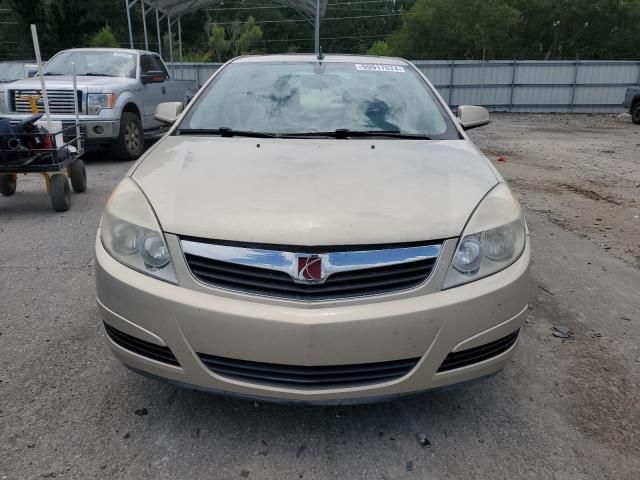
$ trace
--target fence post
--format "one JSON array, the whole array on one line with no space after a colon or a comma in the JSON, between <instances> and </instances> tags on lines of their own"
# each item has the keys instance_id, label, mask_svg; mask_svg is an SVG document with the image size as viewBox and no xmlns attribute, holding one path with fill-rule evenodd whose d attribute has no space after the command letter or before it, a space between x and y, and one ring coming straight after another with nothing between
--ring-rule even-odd
<instances>
[{"instance_id":1,"label":"fence post","mask_svg":"<svg viewBox=\"0 0 640 480\"><path fill-rule=\"evenodd\" d=\"M509 112L512 112L513 108L513 104L514 94L516 76L517 66L517 60L514 59L513 62L512 71L511 88L510 93L509 108Z\"/></svg>"},{"instance_id":2,"label":"fence post","mask_svg":"<svg viewBox=\"0 0 640 480\"><path fill-rule=\"evenodd\" d=\"M483 51L483 56L481 72L482 81L481 88L480 102L474 102L474 104L485 106L485 98L486 76L486 71L487 61L484 57L484 53Z\"/></svg>"},{"instance_id":3,"label":"fence post","mask_svg":"<svg viewBox=\"0 0 640 480\"><path fill-rule=\"evenodd\" d=\"M450 68L449 88L448 103L449 107L451 107L454 85L453 86L454 76L454 70L455 60L451 59Z\"/></svg>"},{"instance_id":4,"label":"fence post","mask_svg":"<svg viewBox=\"0 0 640 480\"><path fill-rule=\"evenodd\" d=\"M576 59L575 64L573 79L570 106L569 112L573 112L575 98L576 86L580 61Z\"/></svg>"}]
</instances>

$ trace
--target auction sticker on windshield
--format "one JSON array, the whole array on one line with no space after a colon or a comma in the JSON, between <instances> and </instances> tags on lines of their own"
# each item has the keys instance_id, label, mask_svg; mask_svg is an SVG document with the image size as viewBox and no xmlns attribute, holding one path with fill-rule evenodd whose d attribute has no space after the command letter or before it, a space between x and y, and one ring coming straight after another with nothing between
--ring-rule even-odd
<instances>
[{"instance_id":1,"label":"auction sticker on windshield","mask_svg":"<svg viewBox=\"0 0 640 480\"><path fill-rule=\"evenodd\" d=\"M402 66L391 65L373 64L355 64L356 70L363 71L371 71L390 72L394 72L401 73L406 72Z\"/></svg>"}]
</instances>

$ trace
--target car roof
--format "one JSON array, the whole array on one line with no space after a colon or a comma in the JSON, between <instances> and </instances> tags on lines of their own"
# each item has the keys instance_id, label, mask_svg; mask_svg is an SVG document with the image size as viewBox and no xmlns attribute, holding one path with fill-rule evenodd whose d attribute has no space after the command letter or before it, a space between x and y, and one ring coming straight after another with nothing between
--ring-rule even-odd
<instances>
[{"instance_id":1,"label":"car roof","mask_svg":"<svg viewBox=\"0 0 640 480\"><path fill-rule=\"evenodd\" d=\"M86 47L88 48L78 48L66 49L62 51L97 51L118 52L136 54L146 54L159 55L158 52L136 49L116 48Z\"/></svg>"},{"instance_id":2,"label":"car roof","mask_svg":"<svg viewBox=\"0 0 640 480\"><path fill-rule=\"evenodd\" d=\"M387 65L409 65L408 61L401 58L376 56L339 54L325 54L321 61L323 62L346 63L381 63ZM315 54L277 54L273 55L252 55L239 57L233 60L233 63L271 63L294 62L318 62L319 60Z\"/></svg>"}]
</instances>

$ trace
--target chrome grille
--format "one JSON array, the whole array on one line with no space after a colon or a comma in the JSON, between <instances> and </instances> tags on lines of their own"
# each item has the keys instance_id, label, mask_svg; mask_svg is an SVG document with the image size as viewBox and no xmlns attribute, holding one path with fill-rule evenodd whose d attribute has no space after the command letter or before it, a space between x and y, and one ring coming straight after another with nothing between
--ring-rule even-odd
<instances>
[{"instance_id":1,"label":"chrome grille","mask_svg":"<svg viewBox=\"0 0 640 480\"><path fill-rule=\"evenodd\" d=\"M73 90L51 90L47 89L47 94L51 113L56 114L74 114L74 107ZM13 90L11 93L13 103L14 111L20 113L31 113L30 101L25 97L41 95L41 90ZM80 112L82 112L82 92L78 90L78 107ZM44 107L43 100L40 100L38 107L38 112L44 113Z\"/></svg>"},{"instance_id":2,"label":"chrome grille","mask_svg":"<svg viewBox=\"0 0 640 480\"><path fill-rule=\"evenodd\" d=\"M322 258L324 277L321 281L307 281L300 277L298 258L306 255L288 251L286 246L281 250L271 250L220 245L182 239L181 244L187 264L192 274L201 282L217 287L253 294L299 300L316 300L348 298L388 293L416 287L425 282L431 275L442 246L431 244L400 248L377 248L373 250L362 250L316 253L307 255Z\"/></svg>"}]
</instances>

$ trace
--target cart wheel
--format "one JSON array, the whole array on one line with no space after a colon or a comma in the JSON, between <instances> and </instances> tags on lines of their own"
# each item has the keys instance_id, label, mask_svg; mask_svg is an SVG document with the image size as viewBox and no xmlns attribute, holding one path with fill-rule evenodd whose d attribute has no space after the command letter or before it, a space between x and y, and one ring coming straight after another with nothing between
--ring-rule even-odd
<instances>
[{"instance_id":1,"label":"cart wheel","mask_svg":"<svg viewBox=\"0 0 640 480\"><path fill-rule=\"evenodd\" d=\"M17 179L16 175L12 174L2 174L0 177L0 192L2 195L9 196L13 195L15 193L17 186Z\"/></svg>"},{"instance_id":2,"label":"cart wheel","mask_svg":"<svg viewBox=\"0 0 640 480\"><path fill-rule=\"evenodd\" d=\"M50 196L53 208L57 211L67 211L70 207L71 199L69 182L67 176L63 174L55 174L51 176L50 183Z\"/></svg>"},{"instance_id":3,"label":"cart wheel","mask_svg":"<svg viewBox=\"0 0 640 480\"><path fill-rule=\"evenodd\" d=\"M72 187L74 192L79 193L85 192L87 188L87 181L85 164L83 160L77 159L69 165L68 172Z\"/></svg>"}]
</instances>

